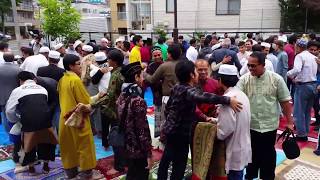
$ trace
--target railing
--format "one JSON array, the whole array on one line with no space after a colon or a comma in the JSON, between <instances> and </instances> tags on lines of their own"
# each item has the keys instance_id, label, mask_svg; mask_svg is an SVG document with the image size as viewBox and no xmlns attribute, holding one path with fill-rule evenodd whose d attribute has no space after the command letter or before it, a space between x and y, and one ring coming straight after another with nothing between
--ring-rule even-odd
<instances>
[{"instance_id":1,"label":"railing","mask_svg":"<svg viewBox=\"0 0 320 180\"><path fill-rule=\"evenodd\" d=\"M118 20L126 20L127 18L127 13L125 12L117 12Z\"/></svg>"}]
</instances>

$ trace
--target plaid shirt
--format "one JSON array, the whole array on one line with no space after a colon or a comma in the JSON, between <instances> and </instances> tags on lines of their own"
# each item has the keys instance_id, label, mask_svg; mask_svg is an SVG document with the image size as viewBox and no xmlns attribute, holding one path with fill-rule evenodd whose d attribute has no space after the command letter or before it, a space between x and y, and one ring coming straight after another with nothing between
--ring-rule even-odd
<instances>
[{"instance_id":1,"label":"plaid shirt","mask_svg":"<svg viewBox=\"0 0 320 180\"><path fill-rule=\"evenodd\" d=\"M196 108L196 103L200 103L223 104L230 104L230 97L220 96L214 94L203 92L201 89L184 84L178 84L172 89L170 98L169 99L165 110L166 120L163 127L163 133L166 135L174 135L172 134L186 136L190 137L192 123L196 120L196 116L195 112Z\"/></svg>"}]
</instances>

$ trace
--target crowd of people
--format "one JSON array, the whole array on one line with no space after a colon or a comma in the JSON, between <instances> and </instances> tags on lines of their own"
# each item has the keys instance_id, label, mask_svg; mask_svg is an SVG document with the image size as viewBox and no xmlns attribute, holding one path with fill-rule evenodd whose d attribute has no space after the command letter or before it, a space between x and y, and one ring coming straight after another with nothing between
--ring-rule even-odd
<instances>
[{"instance_id":1,"label":"crowd of people","mask_svg":"<svg viewBox=\"0 0 320 180\"><path fill-rule=\"evenodd\" d=\"M161 37L154 44L150 38L145 41L141 35L132 35L129 41L121 37L115 40L113 45L109 38L101 38L99 45L92 41L86 44L80 40L70 40L66 44L58 43L50 49L41 43L41 37L36 37L29 46L20 48L22 57L11 52L7 43L0 42L0 91L1 121L14 145L13 159L16 164L15 173L27 171L31 174L35 173L35 163L43 162L43 173L50 173L50 161L54 161L56 156L60 156L67 179L103 179L103 175L95 169L97 163L94 141L94 134L102 139L102 145L106 150L112 145L114 156L113 168L106 175L110 175L127 170L126 180L148 180L149 170L153 167L152 148L152 138L158 138L164 147L157 175L159 180L168 180L169 165L173 166L170 180L183 180L188 158L189 148L193 146L193 138L196 126L200 122L216 124L216 138L225 143L225 172L229 180L254 179L258 177L265 180L275 179L276 157L275 146L280 117L286 120L288 129L295 131L297 141L307 142L311 124L318 131L320 125L319 104L320 78L320 43L315 34L305 35L274 35L265 39L259 34L248 33L246 39L230 36L226 32L222 38L213 33L188 42L180 35L177 42ZM148 107L144 97L146 87L152 87L155 121L154 134L151 135L147 118ZM312 107L317 121L310 124ZM320 145L313 153L320 156Z\"/></svg>"}]
</instances>

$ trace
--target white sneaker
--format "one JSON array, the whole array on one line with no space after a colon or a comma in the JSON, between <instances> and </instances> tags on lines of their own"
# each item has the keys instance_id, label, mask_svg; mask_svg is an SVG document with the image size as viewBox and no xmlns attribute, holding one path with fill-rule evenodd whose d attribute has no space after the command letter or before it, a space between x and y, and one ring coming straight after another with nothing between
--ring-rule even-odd
<instances>
[{"instance_id":1,"label":"white sneaker","mask_svg":"<svg viewBox=\"0 0 320 180\"><path fill-rule=\"evenodd\" d=\"M28 169L28 166L23 166L20 164L16 164L16 166L14 170L14 172L15 174L20 173L27 171L28 171L29 167Z\"/></svg>"}]
</instances>

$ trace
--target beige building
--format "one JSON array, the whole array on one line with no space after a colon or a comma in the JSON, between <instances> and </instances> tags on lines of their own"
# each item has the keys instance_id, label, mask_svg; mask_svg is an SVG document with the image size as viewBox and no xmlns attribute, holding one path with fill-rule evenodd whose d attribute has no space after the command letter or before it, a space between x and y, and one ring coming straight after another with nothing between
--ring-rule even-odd
<instances>
[{"instance_id":1,"label":"beige building","mask_svg":"<svg viewBox=\"0 0 320 180\"><path fill-rule=\"evenodd\" d=\"M116 32L120 34L126 35L128 33L127 14L127 7L126 0L110 0L110 4L111 18L111 32Z\"/></svg>"},{"instance_id":2,"label":"beige building","mask_svg":"<svg viewBox=\"0 0 320 180\"><path fill-rule=\"evenodd\" d=\"M36 8L33 0L22 0L22 1L17 7L17 21L20 27L21 34L22 36L26 36L28 32L28 29L33 29L34 27L39 25L39 22L35 19L34 14L38 9ZM14 33L14 24L12 12L10 13L8 13L5 17L5 21L4 26L5 24L6 33L9 34L13 35Z\"/></svg>"}]
</instances>

